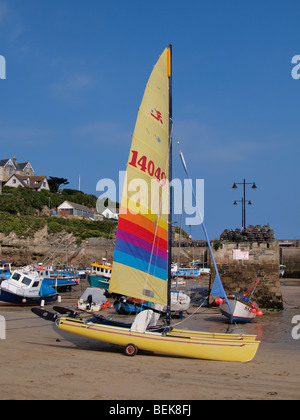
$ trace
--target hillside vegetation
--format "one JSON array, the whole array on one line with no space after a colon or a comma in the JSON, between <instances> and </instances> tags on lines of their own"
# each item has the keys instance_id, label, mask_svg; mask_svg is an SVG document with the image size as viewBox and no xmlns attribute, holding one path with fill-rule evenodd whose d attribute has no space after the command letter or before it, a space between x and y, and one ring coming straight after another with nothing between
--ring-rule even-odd
<instances>
[{"instance_id":1,"label":"hillside vegetation","mask_svg":"<svg viewBox=\"0 0 300 420\"><path fill-rule=\"evenodd\" d=\"M74 235L80 239L85 239L91 237L112 237L116 226L116 222L111 220L95 221L76 219L67 219L50 216L51 212L66 200L92 208L96 208L97 197L93 195L87 195L80 191L69 189L64 189L61 194L55 193L45 190L39 192L20 187L16 188L4 187L2 196L0 194L0 234L9 235L12 231L18 236L27 237L31 237L39 230L47 226L49 233L55 233L65 231Z\"/></svg>"}]
</instances>

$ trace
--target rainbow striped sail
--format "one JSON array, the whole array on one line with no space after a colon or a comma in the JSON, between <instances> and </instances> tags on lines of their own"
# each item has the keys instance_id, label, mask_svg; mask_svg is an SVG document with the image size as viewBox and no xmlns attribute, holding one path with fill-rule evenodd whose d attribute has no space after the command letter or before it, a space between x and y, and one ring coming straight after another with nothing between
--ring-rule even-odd
<instances>
[{"instance_id":1,"label":"rainbow striped sail","mask_svg":"<svg viewBox=\"0 0 300 420\"><path fill-rule=\"evenodd\" d=\"M166 48L160 57L153 70L147 84L138 114L127 165L127 169L121 204L116 240L112 273L109 289L111 293L116 293L163 305L167 304L168 256L168 232L169 190L168 185L169 171L169 80L171 69L170 49Z\"/></svg>"}]
</instances>

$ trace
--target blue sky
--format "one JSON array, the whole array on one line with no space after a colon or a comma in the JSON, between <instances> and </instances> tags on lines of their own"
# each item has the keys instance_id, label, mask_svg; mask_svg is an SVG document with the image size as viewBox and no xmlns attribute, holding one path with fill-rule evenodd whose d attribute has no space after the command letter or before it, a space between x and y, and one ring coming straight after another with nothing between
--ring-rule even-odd
<instances>
[{"instance_id":1,"label":"blue sky","mask_svg":"<svg viewBox=\"0 0 300 420\"><path fill-rule=\"evenodd\" d=\"M146 82L157 59L169 42L173 44L173 103L174 139L180 139L191 177L205 180L205 221L210 238L218 237L225 228L241 227L241 206L233 206L233 201L242 199L242 189L232 190L232 182L256 182L258 189L253 191L247 186L247 197L253 204L247 211L247 224L271 224L277 238L300 237L299 214L299 151L300 81L292 78L292 57L300 53L300 1L254 0L199 0L147 2L143 0L0 0L0 54L6 58L6 80L0 80L0 125L1 159L17 155L19 161L30 161L37 175L66 177L72 188L77 188L80 173L82 191L98 195L95 184L102 178L118 179L118 171L125 169L136 117ZM183 176L175 145L174 176ZM192 226L192 237L202 239L202 229Z\"/></svg>"}]
</instances>

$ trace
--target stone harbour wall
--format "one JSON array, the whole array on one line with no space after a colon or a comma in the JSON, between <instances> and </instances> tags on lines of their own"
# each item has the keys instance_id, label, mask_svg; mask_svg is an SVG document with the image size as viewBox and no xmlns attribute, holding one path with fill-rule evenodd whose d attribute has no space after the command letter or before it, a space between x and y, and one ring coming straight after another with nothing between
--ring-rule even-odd
<instances>
[{"instance_id":1,"label":"stone harbour wall","mask_svg":"<svg viewBox=\"0 0 300 420\"><path fill-rule=\"evenodd\" d=\"M253 298L262 308L266 308L283 309L283 300L280 286L279 269L279 247L277 242L273 242L269 244L267 243L240 244L232 243L222 243L218 250L214 251L215 258L223 285L228 295L234 295L245 291L260 277L260 281L256 288ZM208 265L211 265L212 275L212 283L215 276L215 272L211 259ZM248 258L249 259L235 259L235 257ZM242 254L238 255L239 250Z\"/></svg>"},{"instance_id":2,"label":"stone harbour wall","mask_svg":"<svg viewBox=\"0 0 300 420\"><path fill-rule=\"evenodd\" d=\"M299 246L297 247L281 247L280 251L281 257L281 262L285 267L285 273L284 277L291 278L300 278L300 248Z\"/></svg>"}]
</instances>

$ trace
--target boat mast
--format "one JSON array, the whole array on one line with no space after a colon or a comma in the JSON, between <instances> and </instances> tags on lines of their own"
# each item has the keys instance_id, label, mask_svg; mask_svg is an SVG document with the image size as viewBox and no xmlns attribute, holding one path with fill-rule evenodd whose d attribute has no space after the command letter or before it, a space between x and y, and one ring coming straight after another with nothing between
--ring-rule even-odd
<instances>
[{"instance_id":1,"label":"boat mast","mask_svg":"<svg viewBox=\"0 0 300 420\"><path fill-rule=\"evenodd\" d=\"M172 239L172 201L173 197L172 190L170 187L172 179L172 123L173 125L172 116L172 46L173 45L169 44L168 49L168 67L169 89L169 213L168 220L169 224L168 235L168 265L167 300L167 305L166 318L167 326L170 326L171 322L171 277Z\"/></svg>"}]
</instances>

